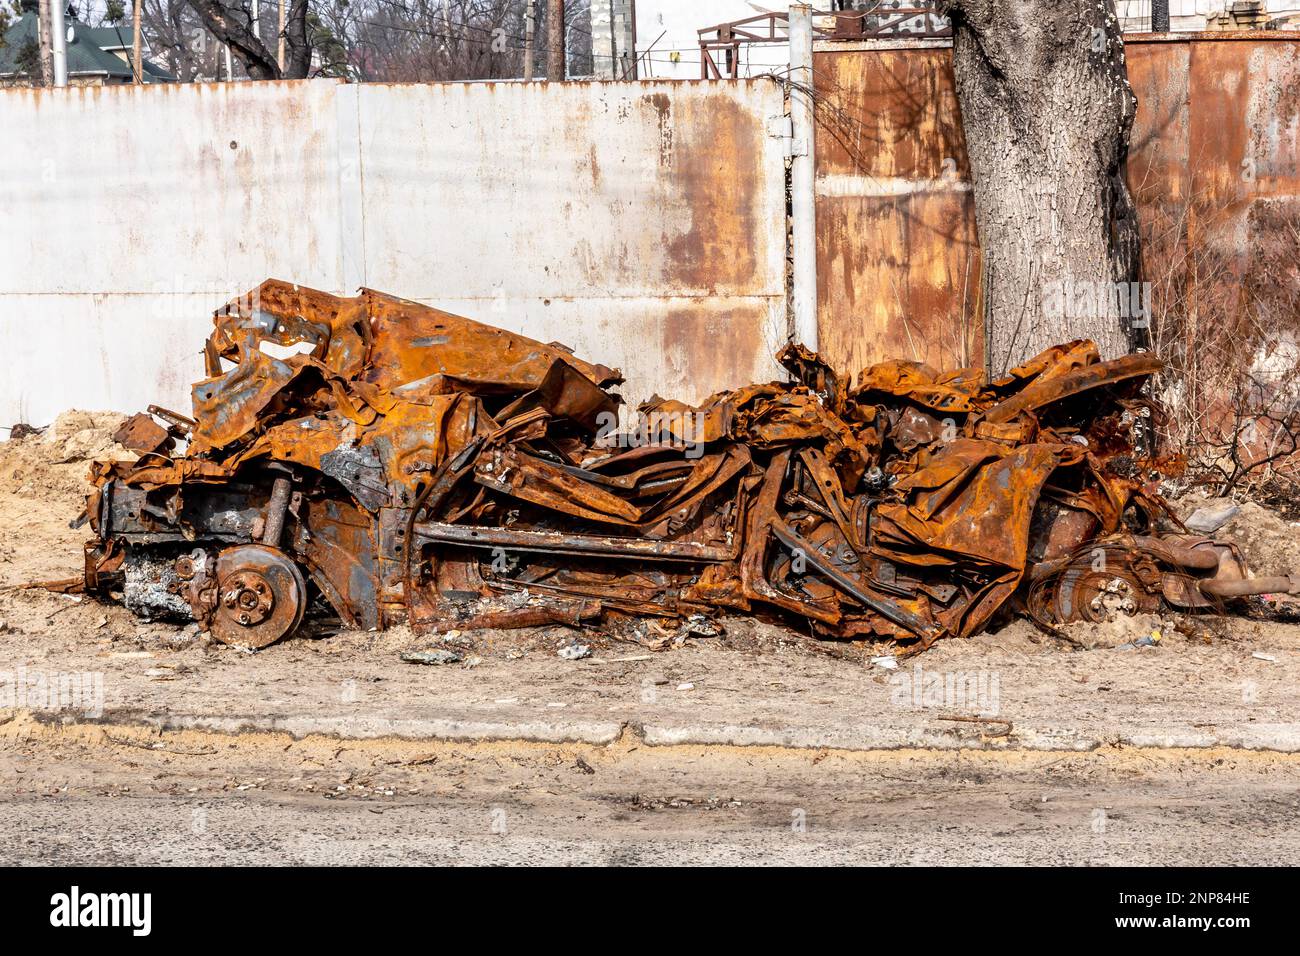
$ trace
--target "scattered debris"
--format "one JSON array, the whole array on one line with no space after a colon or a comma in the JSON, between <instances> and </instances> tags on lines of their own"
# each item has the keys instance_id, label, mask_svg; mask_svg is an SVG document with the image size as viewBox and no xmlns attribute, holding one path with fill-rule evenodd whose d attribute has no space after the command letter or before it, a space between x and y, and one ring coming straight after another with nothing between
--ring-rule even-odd
<instances>
[{"instance_id":1,"label":"scattered debris","mask_svg":"<svg viewBox=\"0 0 1300 956\"><path fill-rule=\"evenodd\" d=\"M1203 534L1211 534L1220 529L1235 517L1241 510L1238 504L1230 500L1225 500L1218 503L1197 508L1184 523L1186 528L1191 531Z\"/></svg>"},{"instance_id":2,"label":"scattered debris","mask_svg":"<svg viewBox=\"0 0 1300 956\"><path fill-rule=\"evenodd\" d=\"M564 659L571 660L578 660L590 657L592 653L591 646L575 642L562 646L557 652L557 656Z\"/></svg>"},{"instance_id":3,"label":"scattered debris","mask_svg":"<svg viewBox=\"0 0 1300 956\"><path fill-rule=\"evenodd\" d=\"M1158 646L1160 639L1159 632L1154 633L1143 637L1135 641L1123 643L1116 646L1116 650L1130 650L1138 648Z\"/></svg>"},{"instance_id":4,"label":"scattered debris","mask_svg":"<svg viewBox=\"0 0 1300 956\"><path fill-rule=\"evenodd\" d=\"M690 636L711 638L720 636L723 632L721 625L716 621L709 618L702 614L691 614L683 626L683 633Z\"/></svg>"},{"instance_id":5,"label":"scattered debris","mask_svg":"<svg viewBox=\"0 0 1300 956\"><path fill-rule=\"evenodd\" d=\"M443 649L436 649L427 651L411 651L403 652L400 656L403 661L416 664L431 665L456 664L462 662L462 655L454 651Z\"/></svg>"},{"instance_id":6,"label":"scattered debris","mask_svg":"<svg viewBox=\"0 0 1300 956\"><path fill-rule=\"evenodd\" d=\"M992 382L974 368L942 373L916 362L888 361L862 371L854 388L816 354L792 344L776 356L792 379L718 393L698 406L653 397L624 432L617 429L620 374L552 345L370 290L346 299L270 279L218 311L204 351L208 376L193 387L193 418L153 406L115 432L140 458L96 460L85 517L94 531L80 587L102 597L125 591L130 609L147 617L189 617L225 643L245 649L263 648L297 629L317 590L349 628L378 631L406 620L417 630L453 631L555 624L576 627L604 619L680 621L675 634L636 638L653 650L716 634L716 613L766 608L805 618L814 637L890 639L914 652L945 636L969 636L1006 611L1026 613L1045 627L1178 608L1217 608L1258 593L1300 593L1300 577L1252 578L1237 548L1194 534L1160 532L1177 521L1154 490L1163 463L1144 459L1132 437L1151 420L1142 388L1161 363L1148 353L1102 362L1091 342L1055 346Z\"/></svg>"},{"instance_id":7,"label":"scattered debris","mask_svg":"<svg viewBox=\"0 0 1300 956\"><path fill-rule=\"evenodd\" d=\"M988 737L1005 737L1010 735L1013 729L1012 721L989 717L958 715L945 715L938 718L943 721L973 723L990 725L992 729L986 732L981 732Z\"/></svg>"},{"instance_id":8,"label":"scattered debris","mask_svg":"<svg viewBox=\"0 0 1300 956\"><path fill-rule=\"evenodd\" d=\"M12 440L20 440L29 437L39 435L44 429L36 427L23 423L17 423L12 426L9 431L9 438Z\"/></svg>"},{"instance_id":9,"label":"scattered debris","mask_svg":"<svg viewBox=\"0 0 1300 956\"><path fill-rule=\"evenodd\" d=\"M1269 662L1275 662L1278 660L1275 656L1260 652L1252 652L1252 658Z\"/></svg>"}]
</instances>

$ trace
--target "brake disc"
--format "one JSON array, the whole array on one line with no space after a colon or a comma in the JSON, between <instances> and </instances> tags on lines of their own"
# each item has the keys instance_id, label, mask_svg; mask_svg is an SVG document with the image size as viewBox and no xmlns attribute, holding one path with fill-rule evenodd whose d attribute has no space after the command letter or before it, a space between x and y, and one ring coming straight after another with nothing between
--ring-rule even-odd
<instances>
[{"instance_id":1,"label":"brake disc","mask_svg":"<svg viewBox=\"0 0 1300 956\"><path fill-rule=\"evenodd\" d=\"M307 596L306 582L296 563L279 550L263 545L243 545L224 550L217 558L216 572L218 584L216 606L211 625L211 633L225 644L244 649L259 649L269 646L293 631L300 625L306 610Z\"/></svg>"}]
</instances>

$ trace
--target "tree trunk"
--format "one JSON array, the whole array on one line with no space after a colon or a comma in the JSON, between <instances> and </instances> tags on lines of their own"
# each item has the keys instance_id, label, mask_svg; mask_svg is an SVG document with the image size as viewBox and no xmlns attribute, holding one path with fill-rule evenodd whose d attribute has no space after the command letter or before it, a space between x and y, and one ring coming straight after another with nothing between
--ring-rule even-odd
<instances>
[{"instance_id":1,"label":"tree trunk","mask_svg":"<svg viewBox=\"0 0 1300 956\"><path fill-rule=\"evenodd\" d=\"M39 0L38 9L37 37L38 43L38 58L40 74L40 85L44 87L53 87L53 62L50 29L50 10L49 5L52 0ZM54 0L55 3L63 0Z\"/></svg>"},{"instance_id":2,"label":"tree trunk","mask_svg":"<svg viewBox=\"0 0 1300 956\"><path fill-rule=\"evenodd\" d=\"M943 5L954 27L954 73L973 180L977 227L982 255L988 367L996 375L1056 343L1077 338L1093 338L1105 359L1129 352L1135 335L1144 322L1145 298L1140 296L1137 224L1124 173L1136 101L1127 79L1121 31L1110 0L948 0Z\"/></svg>"},{"instance_id":3,"label":"tree trunk","mask_svg":"<svg viewBox=\"0 0 1300 956\"><path fill-rule=\"evenodd\" d=\"M564 0L548 0L546 24L547 28L547 81L563 81L566 77L566 51L565 8Z\"/></svg>"}]
</instances>

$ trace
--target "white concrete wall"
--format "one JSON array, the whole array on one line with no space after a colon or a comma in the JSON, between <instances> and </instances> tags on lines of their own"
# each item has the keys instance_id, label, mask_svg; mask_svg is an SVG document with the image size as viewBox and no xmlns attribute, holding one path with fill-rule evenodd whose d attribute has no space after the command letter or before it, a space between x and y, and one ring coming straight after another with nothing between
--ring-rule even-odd
<instances>
[{"instance_id":1,"label":"white concrete wall","mask_svg":"<svg viewBox=\"0 0 1300 956\"><path fill-rule=\"evenodd\" d=\"M66 407L134 411L152 402L186 411L212 309L271 275L345 295L364 285L436 305L548 341L563 341L591 360L623 368L633 403L657 392L696 401L713 391L777 375L771 354L785 339L784 167L780 142L766 136L766 120L783 109L776 84L575 83L556 86L509 84L349 85L311 81L0 92L0 358L0 423L46 423Z\"/></svg>"}]
</instances>

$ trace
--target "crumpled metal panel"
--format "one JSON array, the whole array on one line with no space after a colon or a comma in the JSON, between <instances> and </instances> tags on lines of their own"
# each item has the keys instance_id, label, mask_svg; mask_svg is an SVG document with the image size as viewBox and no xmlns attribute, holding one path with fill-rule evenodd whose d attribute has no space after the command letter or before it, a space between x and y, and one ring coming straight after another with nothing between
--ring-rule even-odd
<instances>
[{"instance_id":1,"label":"crumpled metal panel","mask_svg":"<svg viewBox=\"0 0 1300 956\"><path fill-rule=\"evenodd\" d=\"M166 425L135 422L147 452L136 462L96 462L87 516L98 537L87 545L86 589L111 594L126 568L162 568L158 583L229 643L263 647L301 620L309 591L317 591L349 626L381 628L401 620L436 628L591 622L600 618L708 616L724 609L794 615L823 637L889 637L919 649L944 636L968 636L1005 612L1023 611L1045 624L1167 604L1202 607L1260 591L1230 545L1161 535L1176 522L1148 484L1159 476L1131 439L1151 419L1140 387L1161 365L1149 354L1102 362L1091 342L1058 345L992 382L975 368L941 372L917 362L888 361L863 370L853 381L801 346L789 345L777 357L792 379L721 392L697 406L655 397L641 406L632 429L616 430L618 371L579 359L566 350L370 290L346 299L272 280L218 312L206 349L209 376L195 386L193 418L153 408Z\"/></svg>"}]
</instances>

